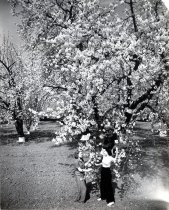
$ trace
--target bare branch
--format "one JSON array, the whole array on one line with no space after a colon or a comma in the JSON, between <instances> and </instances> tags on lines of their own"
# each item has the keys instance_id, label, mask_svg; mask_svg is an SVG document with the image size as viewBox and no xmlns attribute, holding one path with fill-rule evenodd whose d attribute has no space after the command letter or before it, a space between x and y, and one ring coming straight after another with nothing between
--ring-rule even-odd
<instances>
[{"instance_id":1,"label":"bare branch","mask_svg":"<svg viewBox=\"0 0 169 210\"><path fill-rule=\"evenodd\" d=\"M45 85L42 87L48 87L54 89L60 90L67 91L67 88L59 86L49 85Z\"/></svg>"},{"instance_id":2,"label":"bare branch","mask_svg":"<svg viewBox=\"0 0 169 210\"><path fill-rule=\"evenodd\" d=\"M7 68L11 69L16 62L14 62Z\"/></svg>"},{"instance_id":3,"label":"bare branch","mask_svg":"<svg viewBox=\"0 0 169 210\"><path fill-rule=\"evenodd\" d=\"M2 97L0 97L0 106L7 110L9 109L10 105L11 104L7 102L2 99Z\"/></svg>"},{"instance_id":4,"label":"bare branch","mask_svg":"<svg viewBox=\"0 0 169 210\"><path fill-rule=\"evenodd\" d=\"M10 73L10 69L1 59L0 62L5 68L8 72L9 73Z\"/></svg>"}]
</instances>

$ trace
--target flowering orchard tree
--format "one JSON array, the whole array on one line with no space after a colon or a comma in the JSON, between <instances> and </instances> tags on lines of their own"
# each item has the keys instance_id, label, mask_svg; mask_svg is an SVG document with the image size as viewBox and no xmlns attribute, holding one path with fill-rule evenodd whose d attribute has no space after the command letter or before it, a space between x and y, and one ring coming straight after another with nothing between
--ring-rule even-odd
<instances>
[{"instance_id":1,"label":"flowering orchard tree","mask_svg":"<svg viewBox=\"0 0 169 210\"><path fill-rule=\"evenodd\" d=\"M39 112L42 111L45 105L45 101L49 95L44 91L43 86L43 77L41 69L41 58L37 53L35 50L32 54L32 52L28 51L29 53L24 61L25 74L24 75L24 85L23 104L23 117L25 125L28 131L29 134L31 127L31 126L36 127L35 125L37 125L39 121L39 117L35 114L34 114L29 110L34 109L35 112Z\"/></svg>"},{"instance_id":2,"label":"flowering orchard tree","mask_svg":"<svg viewBox=\"0 0 169 210\"><path fill-rule=\"evenodd\" d=\"M135 3L138 9L136 13L133 13L132 18L134 29L137 34L145 47L146 53L148 52L151 57L156 60L156 64L157 71L154 71L154 75L156 78L153 82L154 84L150 86L147 92L146 96L146 100L141 105L139 111L144 111L149 109L150 111L158 114L158 118L166 123L167 123L168 110L167 106L168 100L168 86L167 88L168 80L168 62L169 56L168 51L169 47L168 38L169 33L168 28L168 15L169 13L164 6L161 1L151 1L146 3L144 1ZM131 0L128 4L132 11L135 5ZM154 69L153 65L152 67L153 71ZM145 76L144 79L148 79ZM147 82L150 82L149 78ZM148 56L147 58L149 63ZM131 105L134 106L135 104Z\"/></svg>"},{"instance_id":3,"label":"flowering orchard tree","mask_svg":"<svg viewBox=\"0 0 169 210\"><path fill-rule=\"evenodd\" d=\"M119 1L119 3L105 7L96 1L86 0L82 1L74 0L54 0L49 2L45 0L42 2L38 0L10 0L13 6L16 15L18 6L19 16L22 22L20 26L20 32L22 36L27 42L29 49L37 49L43 58L42 66L45 77L45 81L44 85L51 91L56 91L57 98L64 110L60 109L59 114L64 116L64 121L60 136L72 140L75 136L90 132L97 143L101 135L103 131L116 129L120 137L120 141L132 146L134 148L131 136L133 125L140 113L146 108L150 108L156 106L154 101L162 89L167 91L165 84L168 77L168 12L161 1L152 0L134 1L130 0L126 1ZM160 103L166 106L166 102Z\"/></svg>"},{"instance_id":4,"label":"flowering orchard tree","mask_svg":"<svg viewBox=\"0 0 169 210\"><path fill-rule=\"evenodd\" d=\"M40 71L32 71L31 65L27 66L30 61L27 58L23 63L23 58L17 51L11 42L10 43L9 38L4 38L3 44L0 49L0 65L1 69L0 76L1 85L0 98L1 113L4 119L8 121L14 120L17 132L20 137L24 137L23 126L24 122L27 128L31 127L30 126L30 122L34 121L34 116L29 112L28 108L34 107L33 108L39 111L41 110L38 104L42 104L39 99L42 94L40 83ZM33 65L34 70L38 70L37 66Z\"/></svg>"},{"instance_id":5,"label":"flowering orchard tree","mask_svg":"<svg viewBox=\"0 0 169 210\"><path fill-rule=\"evenodd\" d=\"M12 44L7 38L4 38L3 44L0 48L0 66L1 70L0 75L0 82L1 80L0 87L1 91L0 92L0 105L3 112L8 121L11 119L15 120L15 123L17 132L20 137L24 137L23 128L22 109L23 84L23 65L21 60L17 52Z\"/></svg>"}]
</instances>

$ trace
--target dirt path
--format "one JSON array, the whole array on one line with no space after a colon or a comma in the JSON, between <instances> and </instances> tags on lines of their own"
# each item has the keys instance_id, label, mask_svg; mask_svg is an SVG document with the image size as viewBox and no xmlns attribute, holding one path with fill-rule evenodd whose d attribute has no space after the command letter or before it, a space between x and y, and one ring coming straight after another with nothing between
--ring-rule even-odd
<instances>
[{"instance_id":1,"label":"dirt path","mask_svg":"<svg viewBox=\"0 0 169 210\"><path fill-rule=\"evenodd\" d=\"M52 143L46 142L46 143L32 144L25 146L26 145L10 146L1 146L1 161L2 183L1 187L2 195L2 207L6 209L12 208L13 209L27 209L34 208L41 209L48 208L46 209L58 207L62 201L66 199L71 201L73 199L75 191L75 183L73 178L71 174L71 168L72 158L68 157L71 152L67 146L61 147L53 147Z\"/></svg>"},{"instance_id":2,"label":"dirt path","mask_svg":"<svg viewBox=\"0 0 169 210\"><path fill-rule=\"evenodd\" d=\"M79 204L74 202L76 190L76 185L75 180L72 176L72 166L73 160L72 155L74 151L73 149L67 146L56 147L50 142L36 143L32 142L21 145L1 145L0 150L1 178L1 205L2 209L65 209L76 210L87 209L85 210L108 209L105 202L100 203L96 201L96 195L93 194L86 204ZM131 187L123 200L121 201L117 192L116 193L116 203L113 209L120 210L169 210L169 147L166 146L162 147L157 145L156 149L152 148L151 145L145 149L142 160L142 165L138 165L138 171L143 172L142 177L136 170L132 177L137 181L138 186Z\"/></svg>"}]
</instances>

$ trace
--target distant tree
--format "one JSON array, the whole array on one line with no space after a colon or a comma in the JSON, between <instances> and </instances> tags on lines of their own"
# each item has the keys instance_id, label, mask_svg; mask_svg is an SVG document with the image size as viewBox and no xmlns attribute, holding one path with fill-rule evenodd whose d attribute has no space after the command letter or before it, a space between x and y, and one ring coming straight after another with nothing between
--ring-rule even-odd
<instances>
[{"instance_id":1,"label":"distant tree","mask_svg":"<svg viewBox=\"0 0 169 210\"><path fill-rule=\"evenodd\" d=\"M24 137L23 126L23 121L22 114L23 108L22 104L23 90L23 64L15 48L8 38L4 38L3 44L0 48L0 69L1 67L0 76L0 105L2 110L5 110L6 114L6 116L11 116L14 121L15 119L15 124L17 132L19 136L20 137Z\"/></svg>"},{"instance_id":2,"label":"distant tree","mask_svg":"<svg viewBox=\"0 0 169 210\"><path fill-rule=\"evenodd\" d=\"M4 120L10 121L13 120L15 121L16 130L19 136L20 137L24 137L23 124L25 123L26 127L29 129L31 125L35 119L34 115L28 109L33 107L36 111L41 111L43 102L44 92L42 86L41 80L40 65L39 66L40 59L38 60L32 61L30 55L24 59L17 51L13 44L10 42L9 37L5 37L2 45L0 48L0 69L1 67L0 75L0 99L1 113L3 116Z\"/></svg>"},{"instance_id":3,"label":"distant tree","mask_svg":"<svg viewBox=\"0 0 169 210\"><path fill-rule=\"evenodd\" d=\"M136 39L137 44L135 49L133 49L133 58L129 58L130 62L134 64L133 70L138 74L139 73L139 79L141 86L139 84L139 88L143 90L143 94L135 100L131 100L129 108L135 112L136 114L143 110L148 108L153 111L152 107L158 108L161 102L168 100L166 96L168 95L168 90L169 89L165 88L169 77L168 72L169 67L168 40L168 34L169 36L168 27L169 22L168 17L169 13L160 0L146 1L126 1L122 4L127 4L131 15L127 17L128 24L131 24L131 28L128 33L130 33L132 29L132 24ZM158 101L157 97L159 100L162 90L164 94L164 88L165 92L163 99ZM129 120L132 115L130 114L131 115L128 116ZM130 81L132 87L132 81L128 78ZM146 71L145 73L144 68ZM133 92L133 90L130 91Z\"/></svg>"}]
</instances>

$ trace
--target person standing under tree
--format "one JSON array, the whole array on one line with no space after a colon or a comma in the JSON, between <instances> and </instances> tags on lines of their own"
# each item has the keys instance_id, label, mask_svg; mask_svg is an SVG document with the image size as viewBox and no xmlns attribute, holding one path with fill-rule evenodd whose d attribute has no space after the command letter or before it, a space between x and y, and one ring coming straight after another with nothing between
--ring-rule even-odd
<instances>
[{"instance_id":1,"label":"person standing under tree","mask_svg":"<svg viewBox=\"0 0 169 210\"><path fill-rule=\"evenodd\" d=\"M75 176L78 190L77 196L75 200L75 202L85 203L86 202L86 198L87 190L85 176L85 172L88 172L92 170L93 169L85 169L85 163L83 159L83 155L82 152L77 152L76 151L75 156L74 172Z\"/></svg>"},{"instance_id":2,"label":"person standing under tree","mask_svg":"<svg viewBox=\"0 0 169 210\"><path fill-rule=\"evenodd\" d=\"M109 207L111 207L115 202L114 194L114 190L112 186L112 176L110 166L111 168L111 163L116 161L117 155L114 159L112 156L111 149L108 148L103 146L103 147L100 154L103 156L102 161L101 163L95 165L97 166L101 165L101 173L100 190L100 198L96 199L99 201L104 200L106 200L108 208Z\"/></svg>"}]
</instances>

